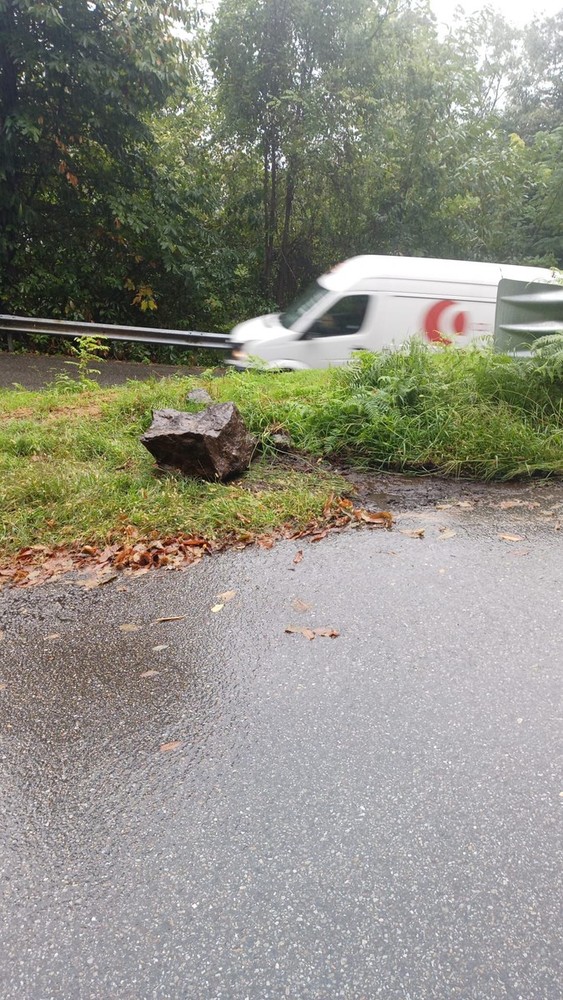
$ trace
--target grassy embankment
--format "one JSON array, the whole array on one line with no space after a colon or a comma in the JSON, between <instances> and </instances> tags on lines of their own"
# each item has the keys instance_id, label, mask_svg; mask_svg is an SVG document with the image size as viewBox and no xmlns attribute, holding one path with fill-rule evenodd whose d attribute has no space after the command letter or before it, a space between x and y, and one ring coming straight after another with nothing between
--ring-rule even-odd
<instances>
[{"instance_id":1,"label":"grassy embankment","mask_svg":"<svg viewBox=\"0 0 563 1000\"><path fill-rule=\"evenodd\" d=\"M5 558L23 546L98 543L123 538L129 524L141 535L185 533L220 539L229 533L264 533L290 522L298 527L320 517L329 495L340 492L340 477L316 465L316 460L326 456L371 469L388 469L485 479L563 473L563 383L534 362L521 362L479 351L434 353L413 347L409 352L374 357L364 356L348 370L283 374L229 373L225 378L173 379L161 382L133 383L115 389L71 389L67 383L34 393L22 390L0 391L0 554ZM204 385L216 401L235 400L263 451L244 478L228 484L194 482L172 474L156 474L152 458L138 441L150 422L153 408L189 409L185 393L196 384ZM296 471L277 461L271 435L282 429L290 434L294 447L310 457L309 471Z\"/></svg>"}]
</instances>

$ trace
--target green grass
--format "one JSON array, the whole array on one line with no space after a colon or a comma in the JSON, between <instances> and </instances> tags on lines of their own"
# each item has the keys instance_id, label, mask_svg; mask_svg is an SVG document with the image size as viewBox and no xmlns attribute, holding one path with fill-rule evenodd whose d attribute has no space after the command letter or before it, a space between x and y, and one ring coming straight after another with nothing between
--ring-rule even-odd
<instances>
[{"instance_id":1,"label":"green grass","mask_svg":"<svg viewBox=\"0 0 563 1000\"><path fill-rule=\"evenodd\" d=\"M128 383L124 388L82 388L62 382L42 392L0 391L0 546L5 555L32 544L97 543L123 537L128 524L142 535L188 533L219 539L231 533L270 531L289 523L299 527L319 517L329 496L341 488L341 479L317 467L318 458L329 457L367 468L427 472L478 478L563 474L563 383L536 363L516 361L484 351L432 352L413 345L409 350L377 356L363 355L348 369L280 374L230 372L227 376ZM195 384L204 385L216 401L234 400L261 445L262 453L245 476L233 483L205 483L155 471L153 459L138 441L157 408L189 409L185 394ZM308 471L294 471L276 460L272 435L281 428L289 433L296 448L310 455Z\"/></svg>"},{"instance_id":2,"label":"green grass","mask_svg":"<svg viewBox=\"0 0 563 1000\"><path fill-rule=\"evenodd\" d=\"M232 532L268 532L288 522L300 526L321 515L324 504L335 488L335 477L313 467L311 473L298 473L260 457L245 476L232 484L206 483L171 474L156 474L153 459L138 440L151 421L153 409L168 407L188 409L185 397L194 380L170 379L163 382L130 383L124 388L70 391L68 386L51 388L41 393L10 391L0 393L0 547L7 553L32 544L97 543L124 536L126 525L133 525L142 536L154 531L163 536L182 532L220 539ZM205 383L217 399L230 397L223 380L208 379Z\"/></svg>"},{"instance_id":3,"label":"green grass","mask_svg":"<svg viewBox=\"0 0 563 1000\"><path fill-rule=\"evenodd\" d=\"M432 472L467 478L510 478L535 474L561 474L563 470L563 380L553 380L552 373L535 361L510 358L487 350L445 351L434 353L413 342L405 351L360 356L352 366L337 373L338 389L324 413L317 413L309 423L310 444L316 453L323 437L325 450L369 468L391 468L405 471Z\"/></svg>"}]
</instances>

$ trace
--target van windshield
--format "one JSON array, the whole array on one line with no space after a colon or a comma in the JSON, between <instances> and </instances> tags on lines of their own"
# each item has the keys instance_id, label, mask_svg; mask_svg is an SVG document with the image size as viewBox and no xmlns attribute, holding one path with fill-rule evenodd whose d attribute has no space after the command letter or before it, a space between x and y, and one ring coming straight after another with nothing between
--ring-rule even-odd
<instances>
[{"instance_id":1,"label":"van windshield","mask_svg":"<svg viewBox=\"0 0 563 1000\"><path fill-rule=\"evenodd\" d=\"M292 302L285 312L280 315L280 322L286 328L291 328L296 321L307 311L324 297L330 294L328 290L324 288L316 281L305 291Z\"/></svg>"}]
</instances>

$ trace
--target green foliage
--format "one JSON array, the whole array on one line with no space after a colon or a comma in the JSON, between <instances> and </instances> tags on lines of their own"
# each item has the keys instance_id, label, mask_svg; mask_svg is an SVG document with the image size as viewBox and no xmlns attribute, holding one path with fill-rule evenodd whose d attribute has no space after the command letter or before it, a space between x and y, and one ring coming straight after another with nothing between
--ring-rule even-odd
<instances>
[{"instance_id":1,"label":"green foliage","mask_svg":"<svg viewBox=\"0 0 563 1000\"><path fill-rule=\"evenodd\" d=\"M78 373L78 382L82 388L90 388L93 380L89 377L94 374L99 374L100 370L92 367L93 364L100 361L109 351L109 345L100 338L92 336L81 336L76 339L76 345L71 346L71 352L76 356L77 360L67 362L67 364L75 365Z\"/></svg>"},{"instance_id":2,"label":"green foliage","mask_svg":"<svg viewBox=\"0 0 563 1000\"><path fill-rule=\"evenodd\" d=\"M563 329L557 333L542 337L537 339L532 346L533 352L539 362L539 368L542 373L553 382L558 382L563 384Z\"/></svg>"},{"instance_id":3,"label":"green foliage","mask_svg":"<svg viewBox=\"0 0 563 1000\"><path fill-rule=\"evenodd\" d=\"M319 470L317 459L327 455L369 469L395 469L479 478L563 474L563 382L556 383L540 362L521 363L486 351L431 351L414 344L402 351L375 356L362 355L349 369L279 374L235 371L221 379L205 374L201 380L173 379L134 384L107 390L86 388L71 395L57 385L41 393L0 391L0 539L4 553L32 544L101 542L109 533L120 539L128 523L144 534L186 532L220 538L231 532L268 530L290 523L298 527L319 516L329 496L343 488L339 477ZM155 473L153 460L137 439L150 423L153 409L185 407L186 391L195 384L203 384L215 401L235 400L252 432L258 437L264 454L247 475L232 484L206 483ZM273 434L284 428L297 448L310 454L309 472L290 472L266 457L275 455Z\"/></svg>"},{"instance_id":4,"label":"green foliage","mask_svg":"<svg viewBox=\"0 0 563 1000\"><path fill-rule=\"evenodd\" d=\"M44 393L0 392L0 554L8 553L28 544L103 542L110 531L115 538L124 537L126 525L134 525L143 535L156 531L162 536L182 532L221 538L231 532L270 530L289 522L300 527L319 515L334 489L338 478L316 469L309 476L258 461L242 480L228 484L199 482L175 474L155 475L153 460L137 439L151 421L153 409L168 406L182 408L191 383L185 379L171 379L163 382L133 383L120 389L83 391L72 397L55 385ZM213 378L205 384L218 395ZM231 384L227 379L222 390Z\"/></svg>"},{"instance_id":5,"label":"green foliage","mask_svg":"<svg viewBox=\"0 0 563 1000\"><path fill-rule=\"evenodd\" d=\"M223 0L213 8L208 30L193 0L184 3L64 0L56 6L44 0L0 0L0 310L56 318L226 331L242 319L284 306L298 289L338 261L362 252L563 264L563 102L561 86L562 16L539 19L521 33L489 9L468 17L458 11L446 36L439 32L427 4L411 0ZM134 357L148 357L146 348L134 347Z\"/></svg>"},{"instance_id":6,"label":"green foliage","mask_svg":"<svg viewBox=\"0 0 563 1000\"><path fill-rule=\"evenodd\" d=\"M563 386L554 386L552 378L540 365L477 349L432 351L414 341L404 350L373 356L363 354L341 374L341 395L334 398L326 415L317 414L311 424L311 432L319 439L326 427L325 450L372 467L441 472L463 476L510 478L539 471L563 473Z\"/></svg>"},{"instance_id":7,"label":"green foliage","mask_svg":"<svg viewBox=\"0 0 563 1000\"><path fill-rule=\"evenodd\" d=\"M0 295L5 311L28 312L80 319L114 319L127 301L126 280L134 276L133 298L151 283L139 270L137 237L151 228L151 182L149 162L152 138L146 118L185 85L190 66L190 51L174 28L180 21L189 26L191 18L188 7L140 0L132 6L122 1L90 4L77 0L64 0L58 5L27 0L0 0ZM140 304L149 300L141 295Z\"/></svg>"}]
</instances>

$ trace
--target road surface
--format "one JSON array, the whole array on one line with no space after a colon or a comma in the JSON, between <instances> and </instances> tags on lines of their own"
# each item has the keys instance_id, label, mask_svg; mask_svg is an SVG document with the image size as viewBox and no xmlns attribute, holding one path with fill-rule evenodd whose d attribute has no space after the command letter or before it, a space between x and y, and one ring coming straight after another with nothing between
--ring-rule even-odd
<instances>
[{"instance_id":1,"label":"road surface","mask_svg":"<svg viewBox=\"0 0 563 1000\"><path fill-rule=\"evenodd\" d=\"M559 929L561 891L558 818L562 787L557 768L562 663L563 559L559 521L563 496L555 487L549 508L436 508L405 513L392 531L349 530L316 544L283 542L270 551L248 550L208 559L184 573L160 571L87 591L67 582L0 594L0 659L2 945L0 975L5 1000L99 1000L280 1000L555 1000L561 996ZM338 630L336 638L287 633L287 626Z\"/></svg>"},{"instance_id":2,"label":"road surface","mask_svg":"<svg viewBox=\"0 0 563 1000\"><path fill-rule=\"evenodd\" d=\"M42 389L59 375L63 374L71 378L77 378L77 370L75 365L69 364L72 358L60 355L20 354L0 351L0 389L4 388L8 389L18 385L31 390ZM92 365L100 372L92 376L102 387L125 383L129 379L142 381L152 377L159 378L177 374L187 375L197 370L177 365L150 364L109 360Z\"/></svg>"}]
</instances>

